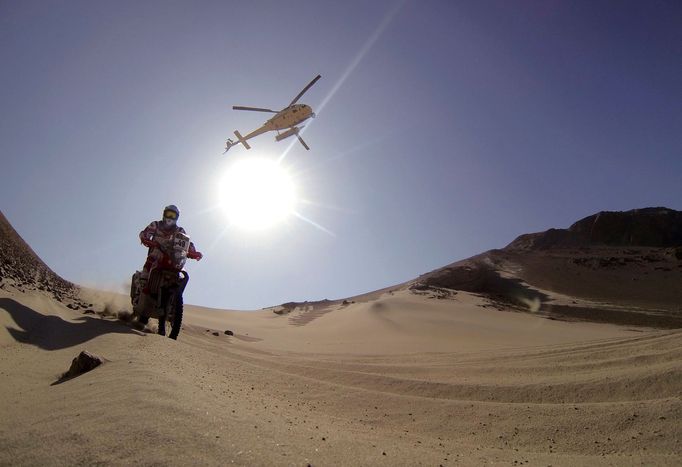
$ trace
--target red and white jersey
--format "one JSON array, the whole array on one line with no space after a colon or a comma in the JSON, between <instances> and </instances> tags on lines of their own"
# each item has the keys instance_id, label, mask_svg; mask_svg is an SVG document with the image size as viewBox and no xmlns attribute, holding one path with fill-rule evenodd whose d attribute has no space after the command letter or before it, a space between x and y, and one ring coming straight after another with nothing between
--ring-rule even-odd
<instances>
[{"instance_id":1,"label":"red and white jersey","mask_svg":"<svg viewBox=\"0 0 682 467\"><path fill-rule=\"evenodd\" d=\"M165 227L162 221L152 221L145 229L140 232L139 237L142 242L152 240L159 241L169 240L173 234L179 231L180 232L186 235L185 229L177 225L169 228ZM191 254L197 253L194 244L190 241L189 252Z\"/></svg>"}]
</instances>

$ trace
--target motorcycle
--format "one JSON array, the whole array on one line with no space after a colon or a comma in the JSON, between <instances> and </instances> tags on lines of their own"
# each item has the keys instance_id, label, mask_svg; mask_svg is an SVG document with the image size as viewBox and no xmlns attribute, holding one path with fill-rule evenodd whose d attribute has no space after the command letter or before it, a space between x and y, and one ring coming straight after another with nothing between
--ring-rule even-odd
<instances>
[{"instance_id":1,"label":"motorcycle","mask_svg":"<svg viewBox=\"0 0 682 467\"><path fill-rule=\"evenodd\" d=\"M177 339L182 324L183 312L183 292L189 280L189 275L183 268L186 262L189 250L190 240L188 236L180 232L175 232L168 241L157 241L157 245L162 254L162 258L158 261L157 266L150 270L148 278L145 279L140 271L136 271L132 277L130 296L133 308L133 315L141 324L147 324L150 318L158 319L158 334L172 338Z\"/></svg>"}]
</instances>

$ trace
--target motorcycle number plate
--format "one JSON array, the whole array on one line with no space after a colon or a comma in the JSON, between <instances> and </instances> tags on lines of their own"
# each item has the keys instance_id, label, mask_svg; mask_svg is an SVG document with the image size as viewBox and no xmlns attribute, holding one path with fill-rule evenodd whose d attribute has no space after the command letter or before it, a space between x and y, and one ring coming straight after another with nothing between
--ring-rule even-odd
<instances>
[{"instance_id":1,"label":"motorcycle number plate","mask_svg":"<svg viewBox=\"0 0 682 467\"><path fill-rule=\"evenodd\" d=\"M173 246L176 251L185 251L185 252L189 250L190 240L188 236L181 233L175 233L173 240Z\"/></svg>"}]
</instances>

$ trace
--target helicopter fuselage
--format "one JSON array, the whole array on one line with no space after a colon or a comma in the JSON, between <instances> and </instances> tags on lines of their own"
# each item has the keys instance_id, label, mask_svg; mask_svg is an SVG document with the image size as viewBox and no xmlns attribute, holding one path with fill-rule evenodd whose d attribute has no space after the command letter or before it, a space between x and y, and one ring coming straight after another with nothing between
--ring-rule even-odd
<instances>
[{"instance_id":1,"label":"helicopter fuselage","mask_svg":"<svg viewBox=\"0 0 682 467\"><path fill-rule=\"evenodd\" d=\"M287 129L293 127L314 116L314 114L310 106L303 104L294 104L280 111L263 125L269 131Z\"/></svg>"},{"instance_id":2,"label":"helicopter fuselage","mask_svg":"<svg viewBox=\"0 0 682 467\"><path fill-rule=\"evenodd\" d=\"M261 127L256 129L242 137L238 136L240 142L242 139L245 141L254 137L270 131L277 131L288 130L310 118L315 116L310 106L303 104L294 104L280 111L264 123Z\"/></svg>"}]
</instances>

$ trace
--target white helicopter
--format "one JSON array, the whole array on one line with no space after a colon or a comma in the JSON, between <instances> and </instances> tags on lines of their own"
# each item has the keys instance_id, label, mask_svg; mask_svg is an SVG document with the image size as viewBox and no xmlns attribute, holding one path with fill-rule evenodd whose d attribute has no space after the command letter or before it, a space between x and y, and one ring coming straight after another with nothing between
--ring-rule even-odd
<instances>
[{"instance_id":1,"label":"white helicopter","mask_svg":"<svg viewBox=\"0 0 682 467\"><path fill-rule=\"evenodd\" d=\"M278 111L270 109L240 106L233 106L233 110L242 110L275 113L275 115L264 123L261 127L243 136L237 130L233 131L238 140L227 139L224 154L232 147L241 143L247 150L251 148L247 141L254 137L269 131L276 131L275 141L280 141L291 136L296 135L301 144L308 150L310 149L299 133L300 129L297 125L310 118L315 116L310 106L303 104L297 104L297 102L321 77L321 75L317 75L291 102L286 108Z\"/></svg>"}]
</instances>

